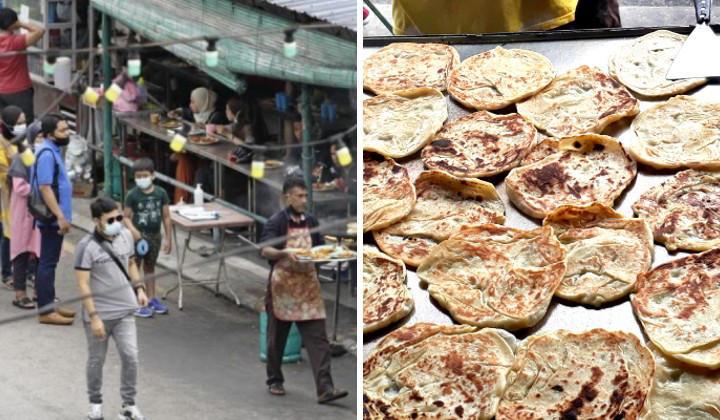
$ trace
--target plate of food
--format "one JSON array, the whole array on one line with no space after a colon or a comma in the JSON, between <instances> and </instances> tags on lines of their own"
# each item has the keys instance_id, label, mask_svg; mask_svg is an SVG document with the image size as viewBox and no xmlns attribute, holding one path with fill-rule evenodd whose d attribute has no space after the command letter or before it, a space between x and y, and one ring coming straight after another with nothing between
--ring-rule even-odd
<instances>
[{"instance_id":1,"label":"plate of food","mask_svg":"<svg viewBox=\"0 0 720 420\"><path fill-rule=\"evenodd\" d=\"M329 181L331 182L314 182L313 185L313 190L316 191L331 191L337 189L337 184L333 181Z\"/></svg>"},{"instance_id":2,"label":"plate of food","mask_svg":"<svg viewBox=\"0 0 720 420\"><path fill-rule=\"evenodd\" d=\"M265 168L268 169L276 169L281 167L285 164L283 162L279 160L269 159L270 160L265 160Z\"/></svg>"},{"instance_id":3,"label":"plate of food","mask_svg":"<svg viewBox=\"0 0 720 420\"><path fill-rule=\"evenodd\" d=\"M171 129L176 129L181 127L182 126L182 122L178 120L171 119L167 119L159 124L164 128Z\"/></svg>"},{"instance_id":4,"label":"plate of food","mask_svg":"<svg viewBox=\"0 0 720 420\"><path fill-rule=\"evenodd\" d=\"M212 136L207 136L202 134L200 135L190 135L189 138L190 143L198 145L211 145L219 143L220 140L216 137Z\"/></svg>"},{"instance_id":5,"label":"plate of food","mask_svg":"<svg viewBox=\"0 0 720 420\"><path fill-rule=\"evenodd\" d=\"M300 260L308 262L320 262L338 260L352 259L356 257L356 253L351 250L331 244L332 245L320 245L310 249L298 248L287 248L286 250L296 255Z\"/></svg>"}]
</instances>

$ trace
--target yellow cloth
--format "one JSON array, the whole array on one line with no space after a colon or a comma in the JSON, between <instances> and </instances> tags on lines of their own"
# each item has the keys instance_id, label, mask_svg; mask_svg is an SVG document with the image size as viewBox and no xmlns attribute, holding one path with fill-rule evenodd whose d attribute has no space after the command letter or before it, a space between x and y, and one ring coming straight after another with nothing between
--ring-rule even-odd
<instances>
[{"instance_id":1,"label":"yellow cloth","mask_svg":"<svg viewBox=\"0 0 720 420\"><path fill-rule=\"evenodd\" d=\"M10 194L8 174L9 168L12 158L17 152L17 148L9 144L9 142L3 138L0 138L0 219L2 222L3 237L10 238Z\"/></svg>"},{"instance_id":2,"label":"yellow cloth","mask_svg":"<svg viewBox=\"0 0 720 420\"><path fill-rule=\"evenodd\" d=\"M501 32L511 32L552 29L573 21L577 0L393 0L394 31L397 36L418 31L422 34L455 34Z\"/></svg>"}]
</instances>

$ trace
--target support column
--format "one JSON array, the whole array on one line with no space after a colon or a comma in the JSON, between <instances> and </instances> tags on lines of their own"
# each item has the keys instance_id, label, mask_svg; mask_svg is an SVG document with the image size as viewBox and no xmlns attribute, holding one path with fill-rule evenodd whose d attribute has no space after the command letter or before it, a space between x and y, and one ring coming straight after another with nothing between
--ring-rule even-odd
<instances>
[{"instance_id":1,"label":"support column","mask_svg":"<svg viewBox=\"0 0 720 420\"><path fill-rule=\"evenodd\" d=\"M112 104L106 101L105 102L102 109L103 115L103 146L104 168L104 192L106 197L111 197L113 192L113 170L112 139ZM106 13L102 13L102 55L103 77L103 84L105 89L109 88L112 82L111 67L111 61L108 49L110 45L111 30L112 22L110 16Z\"/></svg>"},{"instance_id":2,"label":"support column","mask_svg":"<svg viewBox=\"0 0 720 420\"><path fill-rule=\"evenodd\" d=\"M312 177L312 170L314 165L314 161L309 143L311 141L312 123L309 88L307 84L301 84L300 111L303 123L302 154L302 163L305 182L308 188L308 197L309 211L314 213L314 207Z\"/></svg>"}]
</instances>

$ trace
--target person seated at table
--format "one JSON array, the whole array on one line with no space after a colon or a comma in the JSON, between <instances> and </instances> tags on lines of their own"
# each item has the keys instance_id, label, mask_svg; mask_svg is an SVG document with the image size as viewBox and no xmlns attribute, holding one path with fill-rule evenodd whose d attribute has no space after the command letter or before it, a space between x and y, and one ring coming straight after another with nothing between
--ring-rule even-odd
<instances>
[{"instance_id":1,"label":"person seated at table","mask_svg":"<svg viewBox=\"0 0 720 420\"><path fill-rule=\"evenodd\" d=\"M225 121L222 112L216 109L217 96L215 92L203 87L198 87L191 92L189 108L169 112L170 118L181 116L183 120L193 122L196 127L205 128L207 124L222 125ZM195 157L183 152L171 154L171 160L177 162L175 178L180 182L191 186L198 183L203 184L205 191L212 190L212 176L208 176L208 172L212 170L207 163L200 160ZM176 187L174 195L174 203L181 201L190 202L191 193Z\"/></svg>"},{"instance_id":2,"label":"person seated at table","mask_svg":"<svg viewBox=\"0 0 720 420\"><path fill-rule=\"evenodd\" d=\"M233 96L227 101L225 111L227 120L231 123L223 127L222 133L228 135L235 144L252 143L264 144L267 140L268 134L266 125L259 105L254 97L248 94L240 96Z\"/></svg>"},{"instance_id":3,"label":"person seated at table","mask_svg":"<svg viewBox=\"0 0 720 420\"><path fill-rule=\"evenodd\" d=\"M151 318L154 313L161 314L168 314L168 308L155 297L155 284L154 273L162 242L161 227L165 229L165 237L163 252L169 255L172 245L172 232L169 205L169 197L165 189L158 185L154 185L154 162L148 158L139 158L133 166L136 187L129 191L125 199L124 224L131 232L136 243L142 239L147 240L148 248L145 255L135 255L138 265L142 262L149 305L136 309L135 316L143 318Z\"/></svg>"}]
</instances>

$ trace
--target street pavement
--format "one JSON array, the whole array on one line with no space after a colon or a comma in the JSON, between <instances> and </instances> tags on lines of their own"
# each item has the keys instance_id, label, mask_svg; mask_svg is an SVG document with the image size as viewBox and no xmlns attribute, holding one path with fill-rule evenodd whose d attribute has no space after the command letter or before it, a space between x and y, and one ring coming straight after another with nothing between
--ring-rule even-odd
<instances>
[{"instance_id":1,"label":"street pavement","mask_svg":"<svg viewBox=\"0 0 720 420\"><path fill-rule=\"evenodd\" d=\"M137 319L140 365L137 403L149 420L260 419L350 419L356 417L356 355L349 353L333 359L332 368L336 386L349 390L351 396L327 407L317 404L313 379L305 351L301 363L284 365L287 395L283 397L270 396L265 385L265 366L259 359L258 315L202 288L185 288L184 311L176 309L176 294L168 298L171 310L168 315L157 315L151 319ZM79 318L71 327L39 325L35 317L0 325L0 388L0 420L77 420L85 418L88 406L85 387L86 338ZM120 362L115 348L111 344L104 369L104 413L106 418L116 418L121 404L119 393ZM58 297L66 299L77 295L72 267L74 246L84 233L74 229L67 238L59 266L56 284ZM11 304L14 292L0 289L0 320L28 312L16 308ZM175 278L171 275L160 280L161 289L167 289ZM80 304L73 304L73 308L80 309Z\"/></svg>"}]
</instances>

